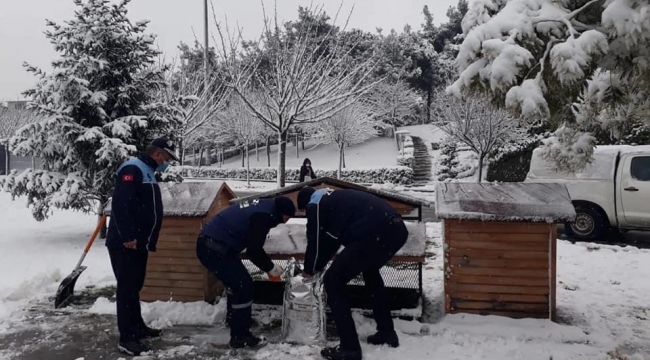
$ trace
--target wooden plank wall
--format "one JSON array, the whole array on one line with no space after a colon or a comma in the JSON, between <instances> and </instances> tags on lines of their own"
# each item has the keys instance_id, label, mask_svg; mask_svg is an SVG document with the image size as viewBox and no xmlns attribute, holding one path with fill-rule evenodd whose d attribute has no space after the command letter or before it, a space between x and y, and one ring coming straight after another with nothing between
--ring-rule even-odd
<instances>
[{"instance_id":1,"label":"wooden plank wall","mask_svg":"<svg viewBox=\"0 0 650 360\"><path fill-rule=\"evenodd\" d=\"M444 220L445 255L445 313L472 313L486 315L499 315L520 318L524 317L543 318L554 317L555 297L555 246L556 240L555 225L545 224Z\"/></svg>"},{"instance_id":2,"label":"wooden plank wall","mask_svg":"<svg viewBox=\"0 0 650 360\"><path fill-rule=\"evenodd\" d=\"M146 301L200 301L205 300L205 287L207 272L196 256L196 239L201 230L202 218L164 217L156 252L150 253L144 287L140 294L141 300Z\"/></svg>"}]
</instances>

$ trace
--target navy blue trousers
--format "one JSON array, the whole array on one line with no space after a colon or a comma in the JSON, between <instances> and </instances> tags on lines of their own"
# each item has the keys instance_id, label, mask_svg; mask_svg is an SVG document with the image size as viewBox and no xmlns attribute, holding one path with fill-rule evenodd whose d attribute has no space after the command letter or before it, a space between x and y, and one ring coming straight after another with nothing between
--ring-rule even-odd
<instances>
[{"instance_id":1,"label":"navy blue trousers","mask_svg":"<svg viewBox=\"0 0 650 360\"><path fill-rule=\"evenodd\" d=\"M127 342L137 340L139 336L145 328L145 324L142 318L139 294L144 284L148 257L148 251L136 250L124 248L108 248L111 263L117 282L116 298L118 330L120 334L120 342Z\"/></svg>"},{"instance_id":2,"label":"navy blue trousers","mask_svg":"<svg viewBox=\"0 0 650 360\"><path fill-rule=\"evenodd\" d=\"M400 217L394 217L391 219L387 219L380 224L378 233L366 237L350 244L338 255L324 276L324 286L327 296L327 301L333 316L342 348L348 350L360 350L360 345L349 302L346 286L353 279L362 274L366 286L371 292L373 303L373 313L379 333L395 331L390 311L388 295L382 278L379 269L385 265L406 242L408 235L408 231Z\"/></svg>"},{"instance_id":3,"label":"navy blue trousers","mask_svg":"<svg viewBox=\"0 0 650 360\"><path fill-rule=\"evenodd\" d=\"M253 285L253 280L239 257L239 254L231 250L225 245L215 240L200 235L197 241L197 256L203 265L210 271L223 283L226 288L228 299L228 316L231 334L231 338L240 339L250 335L250 328L252 320L252 306L254 286Z\"/></svg>"}]
</instances>

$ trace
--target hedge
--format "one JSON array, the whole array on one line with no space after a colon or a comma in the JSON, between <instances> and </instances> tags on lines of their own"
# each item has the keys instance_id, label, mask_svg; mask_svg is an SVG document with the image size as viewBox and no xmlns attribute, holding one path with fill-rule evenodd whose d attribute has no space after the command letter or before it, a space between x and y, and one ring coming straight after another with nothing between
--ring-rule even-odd
<instances>
[{"instance_id":1,"label":"hedge","mask_svg":"<svg viewBox=\"0 0 650 360\"><path fill-rule=\"evenodd\" d=\"M342 169L341 180L356 183L374 183L378 184L389 183L403 185L407 185L413 183L413 171L410 167L402 166L386 167L370 169ZM205 167L181 166L170 167L168 171L185 177L200 178L233 179L242 180L246 179L246 168L223 168ZM250 179L254 181L257 180L276 180L277 168L250 168ZM299 181L299 168L286 168L286 180L291 181ZM320 177L329 177L336 178L337 171L329 169L327 170L317 170L316 175Z\"/></svg>"}]
</instances>

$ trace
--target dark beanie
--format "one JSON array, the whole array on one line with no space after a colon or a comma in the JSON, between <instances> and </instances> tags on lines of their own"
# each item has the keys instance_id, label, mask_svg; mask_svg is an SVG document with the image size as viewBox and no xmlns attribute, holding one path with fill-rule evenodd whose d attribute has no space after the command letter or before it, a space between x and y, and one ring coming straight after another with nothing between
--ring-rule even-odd
<instances>
[{"instance_id":1,"label":"dark beanie","mask_svg":"<svg viewBox=\"0 0 650 360\"><path fill-rule=\"evenodd\" d=\"M305 187L304 187L299 191L297 199L298 209L302 210L305 209L309 202L315 190L314 188L307 186Z\"/></svg>"},{"instance_id":2,"label":"dark beanie","mask_svg":"<svg viewBox=\"0 0 650 360\"><path fill-rule=\"evenodd\" d=\"M276 207L280 213L287 216L294 217L295 215L296 209L294 204L292 200L285 196L282 196L275 198L275 203Z\"/></svg>"}]
</instances>

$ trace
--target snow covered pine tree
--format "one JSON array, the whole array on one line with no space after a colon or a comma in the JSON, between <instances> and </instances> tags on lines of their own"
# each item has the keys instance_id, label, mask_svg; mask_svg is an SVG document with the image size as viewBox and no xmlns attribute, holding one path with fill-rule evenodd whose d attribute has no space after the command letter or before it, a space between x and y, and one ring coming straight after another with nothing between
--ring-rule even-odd
<instances>
[{"instance_id":1,"label":"snow covered pine tree","mask_svg":"<svg viewBox=\"0 0 650 360\"><path fill-rule=\"evenodd\" d=\"M616 133L630 121L641 120L647 122L650 111L650 54L647 50L650 44L650 4L648 0L588 0L566 1L544 0L478 0L473 2L461 25L466 36L459 50L457 64L461 73L459 79L447 91L459 97L479 91L490 95L497 104L505 106L524 119L550 121L557 130L555 136L545 142L545 157L553 160L558 170L579 170L591 160L595 138L589 133L598 126Z\"/></svg>"},{"instance_id":2,"label":"snow covered pine tree","mask_svg":"<svg viewBox=\"0 0 650 360\"><path fill-rule=\"evenodd\" d=\"M74 209L91 212L109 199L117 166L126 158L144 147L153 138L167 133L177 122L182 109L177 103L155 103L151 91L165 85L159 69L151 68L159 53L153 49L154 38L144 33L147 21L132 23L126 18L128 0L113 5L107 0L73 0L78 9L73 19L62 25L47 21L49 29L45 34L61 57L51 63L54 71L50 74L26 64L26 69L39 77L36 87L24 94L32 99L32 105L44 119L21 128L10 141L11 150L17 155L40 157L43 162L43 170L29 169L20 174L15 172L4 179L3 188L14 196L26 196L33 215L39 221L46 219L51 208Z\"/></svg>"}]
</instances>

